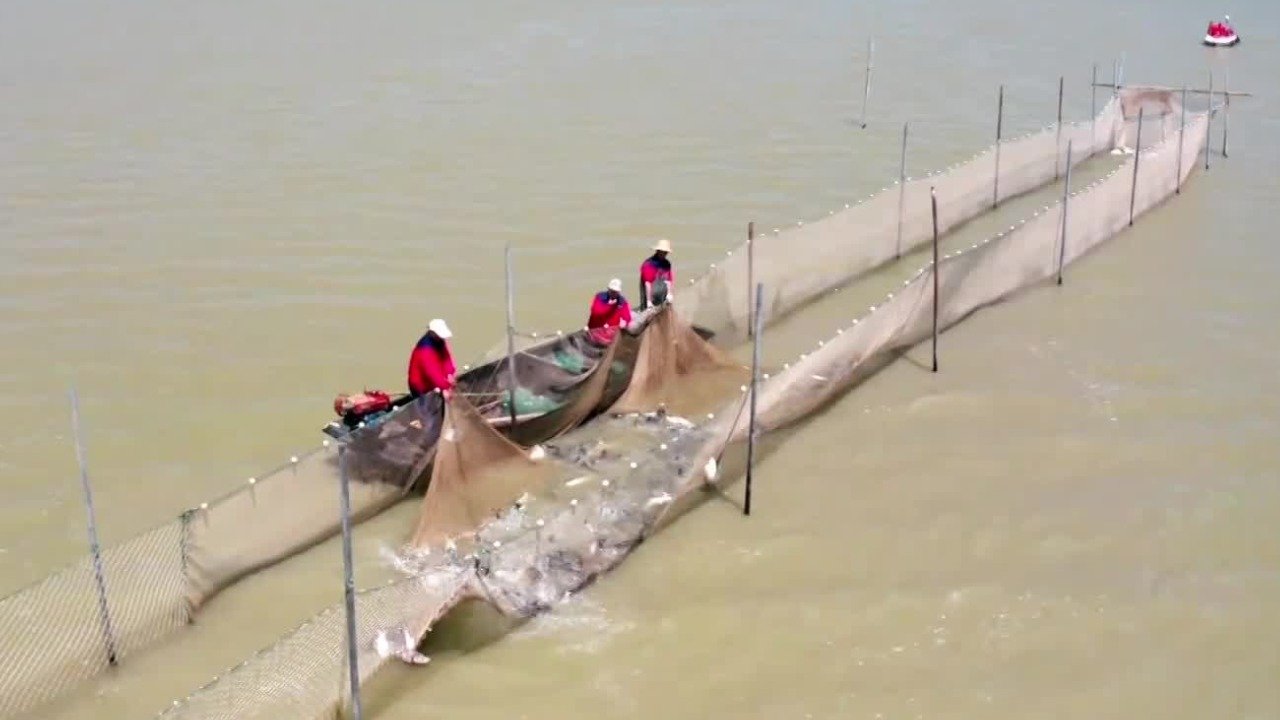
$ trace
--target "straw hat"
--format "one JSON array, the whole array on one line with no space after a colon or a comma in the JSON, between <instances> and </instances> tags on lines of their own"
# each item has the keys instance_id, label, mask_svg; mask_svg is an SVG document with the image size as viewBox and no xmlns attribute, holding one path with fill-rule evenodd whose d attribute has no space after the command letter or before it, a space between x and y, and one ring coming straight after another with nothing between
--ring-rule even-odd
<instances>
[{"instance_id":1,"label":"straw hat","mask_svg":"<svg viewBox=\"0 0 1280 720\"><path fill-rule=\"evenodd\" d=\"M622 284L619 278L615 278L610 280L607 286L608 290L615 292L621 292L622 288Z\"/></svg>"},{"instance_id":2,"label":"straw hat","mask_svg":"<svg viewBox=\"0 0 1280 720\"><path fill-rule=\"evenodd\" d=\"M655 251L659 251L668 253L672 252L672 249L670 241L664 238L657 241L652 249Z\"/></svg>"},{"instance_id":3,"label":"straw hat","mask_svg":"<svg viewBox=\"0 0 1280 720\"><path fill-rule=\"evenodd\" d=\"M444 320L438 318L430 321L427 329L434 333L442 339L448 339L453 335Z\"/></svg>"}]
</instances>

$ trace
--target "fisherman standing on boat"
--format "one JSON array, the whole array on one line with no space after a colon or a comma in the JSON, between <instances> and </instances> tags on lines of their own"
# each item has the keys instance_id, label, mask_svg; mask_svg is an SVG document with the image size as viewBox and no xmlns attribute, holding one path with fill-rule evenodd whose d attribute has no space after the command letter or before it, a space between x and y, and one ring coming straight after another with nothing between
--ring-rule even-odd
<instances>
[{"instance_id":1,"label":"fisherman standing on boat","mask_svg":"<svg viewBox=\"0 0 1280 720\"><path fill-rule=\"evenodd\" d=\"M614 278L609 282L606 290L594 296L587 325L588 330L593 340L602 344L611 343L616 336L619 328L627 326L632 320L631 310L628 302L621 292L622 285L620 279Z\"/></svg>"},{"instance_id":2,"label":"fisherman standing on boat","mask_svg":"<svg viewBox=\"0 0 1280 720\"><path fill-rule=\"evenodd\" d=\"M642 311L674 300L673 289L675 279L674 270L668 256L671 251L671 242L666 239L660 239L653 247L654 254L643 262L640 269L640 294Z\"/></svg>"},{"instance_id":3,"label":"fisherman standing on boat","mask_svg":"<svg viewBox=\"0 0 1280 720\"><path fill-rule=\"evenodd\" d=\"M427 394L438 388L447 399L456 384L456 369L448 339L453 335L443 319L432 319L429 324L427 332L419 339L411 354L408 369L408 385L410 394L415 397Z\"/></svg>"}]
</instances>

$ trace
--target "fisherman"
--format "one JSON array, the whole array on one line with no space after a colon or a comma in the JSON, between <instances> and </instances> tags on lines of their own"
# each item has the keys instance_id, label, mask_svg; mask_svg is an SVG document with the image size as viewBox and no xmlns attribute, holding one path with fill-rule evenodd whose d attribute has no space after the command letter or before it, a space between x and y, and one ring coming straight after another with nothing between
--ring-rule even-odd
<instances>
[{"instance_id":1,"label":"fisherman","mask_svg":"<svg viewBox=\"0 0 1280 720\"><path fill-rule=\"evenodd\" d=\"M645 260L640 267L640 285L641 311L673 300L674 270L668 256L671 251L671 242L666 239L659 239L653 247L654 254Z\"/></svg>"},{"instance_id":2,"label":"fisherman","mask_svg":"<svg viewBox=\"0 0 1280 720\"><path fill-rule=\"evenodd\" d=\"M622 285L620 279L614 278L609 282L606 291L595 294L591 307L587 328L594 340L606 344L612 342L616 336L618 329L629 324L632 319L630 307L626 299L621 293Z\"/></svg>"},{"instance_id":3,"label":"fisherman","mask_svg":"<svg viewBox=\"0 0 1280 720\"><path fill-rule=\"evenodd\" d=\"M437 318L430 321L427 331L419 340L412 351L408 367L408 385L410 394L415 397L427 394L438 388L447 399L450 395L456 383L455 373L456 369L448 340L453 336L445 321Z\"/></svg>"}]
</instances>

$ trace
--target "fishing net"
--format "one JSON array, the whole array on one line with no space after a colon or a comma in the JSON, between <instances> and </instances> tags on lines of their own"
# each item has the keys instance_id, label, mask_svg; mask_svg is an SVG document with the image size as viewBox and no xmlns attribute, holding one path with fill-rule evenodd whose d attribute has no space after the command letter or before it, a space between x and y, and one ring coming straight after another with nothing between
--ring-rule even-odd
<instances>
[{"instance_id":1,"label":"fishing net","mask_svg":"<svg viewBox=\"0 0 1280 720\"><path fill-rule=\"evenodd\" d=\"M515 357L517 415L532 415L505 433L522 445L560 436L546 448L552 457L534 467L514 448L483 432L510 414L509 360L499 361L458 389L478 407L455 417L433 396L358 430L350 439L353 511L361 518L391 504L420 482L430 465L449 468L421 532L476 530L452 555L433 548L409 581L360 596L361 676L367 678L387 661L369 645L386 628L404 626L416 639L453 604L479 596L518 616L546 606L617 562L642 539L704 496L707 463L742 445L748 426L741 386L699 397L681 388L682 378L697 388L702 369L682 374L682 354L703 352L656 316L654 341L628 332L604 347L582 332L533 343ZM944 173L889 189L846 211L755 243L751 254L741 249L678 297L679 314L716 333L720 345L745 337L752 280L766 284L766 320L774 320L862 273L924 243L930 236L928 189L938 188L940 230L955 228L1003 199L1044 184L1066 168L1066 144L1072 143L1072 165L1121 141L1134 122L1128 109L1158 107L1164 140L1134 156L1104 180L1072 194L1065 223L1060 206L938 265L939 327L945 328L977 309L1052 276L1060 256L1067 265L1128 225L1130 201L1137 216L1169 196L1195 165L1210 121L1205 113L1188 114L1186 131L1168 132L1171 95L1133 99L1126 88L1095 119L1010 141ZM119 659L184 625L204 601L233 580L338 532L336 447L322 447L146 535L103 552L108 600ZM0 715L26 712L107 667L103 626L87 561L0 603ZM806 417L902 351L927 337L932 325L933 269L928 267L866 317L759 388L760 429L775 430ZM340 616L329 613L173 709L174 717L333 717L344 700ZM665 413L604 418L566 436L565 431L611 406L626 410L686 400L692 418L714 400L715 419L701 426ZM431 453L450 428L465 441L455 456ZM675 349L661 353L661 334L674 332ZM1129 196L1136 165L1137 192Z\"/></svg>"},{"instance_id":2,"label":"fishing net","mask_svg":"<svg viewBox=\"0 0 1280 720\"><path fill-rule=\"evenodd\" d=\"M1187 124L1154 145L1146 145L1104 178L1072 193L1065 204L1060 202L1009 230L924 268L872 311L760 386L757 407L758 432L769 432L807 417L894 358L897 353L931 337L935 296L939 332L976 311L1050 278L1124 229L1136 218L1172 196L1193 171L1199 154L1206 151L1207 130L1213 110L1187 116ZM697 456L703 461L723 455L726 445L744 442L748 433L744 401L735 401L707 428L712 437ZM1140 94L1142 99L1127 104L1133 109L1147 102L1175 102L1170 90L1160 99L1151 89L1135 88L1120 92ZM692 473L681 488L686 493L702 481Z\"/></svg>"},{"instance_id":3,"label":"fishing net","mask_svg":"<svg viewBox=\"0 0 1280 720\"><path fill-rule=\"evenodd\" d=\"M520 350L511 358L505 357L470 371L459 382L458 391L474 405L483 418L517 444L531 445L556 436L579 424L594 412L607 383L617 344L602 344L594 341L586 330L548 339ZM511 421L513 396L516 410L514 427Z\"/></svg>"},{"instance_id":4,"label":"fishing net","mask_svg":"<svg viewBox=\"0 0 1280 720\"><path fill-rule=\"evenodd\" d=\"M524 451L494 431L471 405L460 397L449 403L432 473L432 479L422 503L419 521L411 540L413 546L439 545L446 540L472 532L495 512L508 507L524 493L538 490L538 464L528 458Z\"/></svg>"},{"instance_id":5,"label":"fishing net","mask_svg":"<svg viewBox=\"0 0 1280 720\"><path fill-rule=\"evenodd\" d=\"M824 218L742 244L675 298L676 307L696 326L714 334L717 345L731 345L747 338L755 283L764 283L764 322L772 322L870 270L926 244L932 236L930 188L937 188L939 232L946 233L993 208L997 203L1046 185L1066 170L1066 151L1070 144L1072 166L1113 147L1121 119L1120 100L1112 99L1094 119L1047 129L996 145L945 171L891 186L858 204Z\"/></svg>"},{"instance_id":6,"label":"fishing net","mask_svg":"<svg viewBox=\"0 0 1280 720\"><path fill-rule=\"evenodd\" d=\"M722 397L729 390L749 380L748 370L700 337L684 319L669 305L659 307L637 345L632 370L624 391L609 405L609 413L649 412L661 407L680 413L710 397Z\"/></svg>"}]
</instances>

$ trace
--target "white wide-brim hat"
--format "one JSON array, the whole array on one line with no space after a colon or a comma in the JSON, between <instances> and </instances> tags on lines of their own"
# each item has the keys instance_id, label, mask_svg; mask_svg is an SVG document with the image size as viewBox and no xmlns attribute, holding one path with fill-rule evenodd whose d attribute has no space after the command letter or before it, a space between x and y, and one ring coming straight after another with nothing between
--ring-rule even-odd
<instances>
[{"instance_id":1,"label":"white wide-brim hat","mask_svg":"<svg viewBox=\"0 0 1280 720\"><path fill-rule=\"evenodd\" d=\"M448 339L453 335L444 320L436 318L430 321L428 325L428 329L443 339Z\"/></svg>"},{"instance_id":2,"label":"white wide-brim hat","mask_svg":"<svg viewBox=\"0 0 1280 720\"><path fill-rule=\"evenodd\" d=\"M664 238L657 241L652 248L655 251L660 251L670 253L672 249L670 241Z\"/></svg>"},{"instance_id":3,"label":"white wide-brim hat","mask_svg":"<svg viewBox=\"0 0 1280 720\"><path fill-rule=\"evenodd\" d=\"M621 292L622 288L622 284L620 279L616 278L610 280L607 286L608 289L615 292Z\"/></svg>"}]
</instances>

